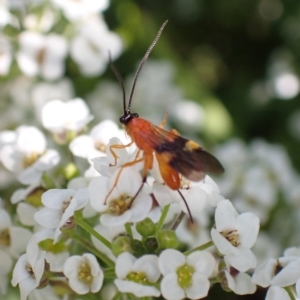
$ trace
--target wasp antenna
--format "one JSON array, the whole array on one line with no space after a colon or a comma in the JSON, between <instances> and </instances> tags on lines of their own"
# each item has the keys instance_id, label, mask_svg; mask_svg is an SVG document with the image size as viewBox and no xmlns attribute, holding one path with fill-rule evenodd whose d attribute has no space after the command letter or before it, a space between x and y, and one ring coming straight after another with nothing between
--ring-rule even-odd
<instances>
[{"instance_id":1,"label":"wasp antenna","mask_svg":"<svg viewBox=\"0 0 300 300\"><path fill-rule=\"evenodd\" d=\"M152 50L156 44L164 28L168 22L168 20L166 20L162 25L159 30L154 40L148 49L141 62L139 66L135 75L131 91L130 95L129 100L127 111L130 112L131 103L137 79L142 68Z\"/></svg>"},{"instance_id":2,"label":"wasp antenna","mask_svg":"<svg viewBox=\"0 0 300 300\"><path fill-rule=\"evenodd\" d=\"M115 65L113 64L110 51L108 52L109 58L110 68L111 68L114 74L118 80L119 83L122 89L123 97L123 103L124 115L126 112L126 95L125 91L124 82L120 73Z\"/></svg>"}]
</instances>

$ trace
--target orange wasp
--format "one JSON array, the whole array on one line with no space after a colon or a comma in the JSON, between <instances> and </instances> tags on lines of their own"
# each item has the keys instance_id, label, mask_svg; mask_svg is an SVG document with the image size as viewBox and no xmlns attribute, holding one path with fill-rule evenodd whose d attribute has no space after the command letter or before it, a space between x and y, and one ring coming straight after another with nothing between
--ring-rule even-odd
<instances>
[{"instance_id":1,"label":"orange wasp","mask_svg":"<svg viewBox=\"0 0 300 300\"><path fill-rule=\"evenodd\" d=\"M158 32L156 37L148 49L139 66L135 75L127 107L126 106L126 95L123 81L118 71L111 62L112 69L118 79L122 89L123 95L123 104L124 114L120 117L120 121L125 127L126 133L131 137L131 142L126 145L111 145L110 150L116 162L110 166L116 165L118 157L113 149L118 149L128 147L134 143L139 150L134 161L126 163L122 166L112 189L116 186L119 177L123 168L128 167L140 162L144 162L142 174L143 181L141 186L132 201L136 198L146 181L148 170L151 170L153 166L153 153L158 162L160 173L166 185L173 190L177 190L184 201L192 221L191 213L185 199L180 191L181 184L180 173L189 180L194 181L199 181L203 179L206 173L223 173L224 169L218 160L196 143L180 136L176 130L167 131L162 128L166 121L166 117L160 126L156 126L144 119L140 118L138 114L130 112L132 99L138 76L150 53L156 44L162 32L168 21L165 21ZM138 159L140 151L143 151L142 157Z\"/></svg>"}]
</instances>

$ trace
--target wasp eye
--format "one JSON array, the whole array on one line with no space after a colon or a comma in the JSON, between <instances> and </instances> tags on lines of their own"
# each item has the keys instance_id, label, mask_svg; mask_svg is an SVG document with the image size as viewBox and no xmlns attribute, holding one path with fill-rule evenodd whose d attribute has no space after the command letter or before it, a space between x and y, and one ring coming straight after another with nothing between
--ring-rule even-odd
<instances>
[{"instance_id":1,"label":"wasp eye","mask_svg":"<svg viewBox=\"0 0 300 300\"><path fill-rule=\"evenodd\" d=\"M119 120L121 124L125 124L126 122L126 117L127 116L123 115L119 118Z\"/></svg>"}]
</instances>

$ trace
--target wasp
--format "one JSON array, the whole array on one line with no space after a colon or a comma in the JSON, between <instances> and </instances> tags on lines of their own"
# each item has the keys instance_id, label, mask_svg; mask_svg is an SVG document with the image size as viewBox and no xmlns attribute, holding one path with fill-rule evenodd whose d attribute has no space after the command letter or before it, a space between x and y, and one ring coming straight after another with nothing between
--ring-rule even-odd
<instances>
[{"instance_id":1,"label":"wasp","mask_svg":"<svg viewBox=\"0 0 300 300\"><path fill-rule=\"evenodd\" d=\"M139 150L135 160L124 164L121 168L115 182L113 189L116 185L119 177L123 168L132 166L137 163L144 162L142 173L143 182L140 188L132 200L138 195L146 181L148 171L153 168L154 154L158 163L160 172L165 184L172 190L177 190L184 201L192 221L192 216L186 201L180 191L181 183L181 179L180 174L191 181L200 181L204 179L206 173L214 173L219 174L224 172L224 169L220 162L212 155L206 151L194 141L181 137L176 130L167 131L162 128L166 121L166 117L160 126L153 125L150 121L140 118L138 114L131 112L131 105L134 92L138 77L143 66L152 50L156 44L162 32L168 21L165 21L162 25L152 43L145 54L138 68L134 78L129 98L128 106L126 103L126 95L123 81L121 75L113 64L110 58L111 67L117 78L121 86L123 94L123 114L120 118L120 123L124 125L127 135L131 138L131 142L126 145L111 145L110 150L116 162L110 166L116 165L118 157L113 149L118 149L128 147L135 143ZM142 157L138 157L142 150Z\"/></svg>"}]
</instances>

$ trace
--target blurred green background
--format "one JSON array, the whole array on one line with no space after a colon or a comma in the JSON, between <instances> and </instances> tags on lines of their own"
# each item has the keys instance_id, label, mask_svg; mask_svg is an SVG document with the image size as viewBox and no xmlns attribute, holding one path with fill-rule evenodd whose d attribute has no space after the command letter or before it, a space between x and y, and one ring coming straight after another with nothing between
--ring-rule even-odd
<instances>
[{"instance_id":1,"label":"blurred green background","mask_svg":"<svg viewBox=\"0 0 300 300\"><path fill-rule=\"evenodd\" d=\"M185 96L199 102L203 107L218 106L222 112L222 116L214 115L212 122L219 123L219 128L205 131L206 137L223 141L230 136L237 136L247 141L257 137L262 137L271 143L281 143L286 147L295 167L300 170L299 140L300 136L299 66L300 56L300 2L293 0L230 0L226 1L210 0L199 0L132 1L128 0L120 1L115 0L104 14L109 27L120 34L125 42L125 53L115 62L123 76L134 71L137 63L143 56L160 26L166 20L170 20L158 44L151 55L152 58L163 58L175 64L177 73L176 81L184 90ZM224 118L224 123L220 122L219 118ZM86 92L82 90L78 94Z\"/></svg>"}]
</instances>

